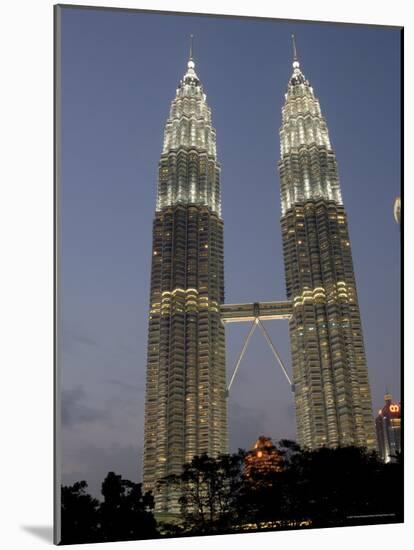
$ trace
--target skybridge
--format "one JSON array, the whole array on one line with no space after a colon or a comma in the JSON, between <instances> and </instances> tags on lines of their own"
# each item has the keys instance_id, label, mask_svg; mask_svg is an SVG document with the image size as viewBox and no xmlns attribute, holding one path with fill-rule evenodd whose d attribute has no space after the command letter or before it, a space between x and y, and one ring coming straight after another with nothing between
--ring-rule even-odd
<instances>
[{"instance_id":1,"label":"skybridge","mask_svg":"<svg viewBox=\"0 0 414 550\"><path fill-rule=\"evenodd\" d=\"M223 323L242 322L253 321L256 319L263 320L290 319L292 312L292 304L288 301L280 301L276 302L262 302L239 304L222 304L220 309L221 313L221 318Z\"/></svg>"}]
</instances>

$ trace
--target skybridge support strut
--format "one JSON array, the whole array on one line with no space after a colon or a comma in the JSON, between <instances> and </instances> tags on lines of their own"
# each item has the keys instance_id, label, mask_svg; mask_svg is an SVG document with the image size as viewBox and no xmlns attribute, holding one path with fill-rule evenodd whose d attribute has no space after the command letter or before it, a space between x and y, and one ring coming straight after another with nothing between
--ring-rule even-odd
<instances>
[{"instance_id":1,"label":"skybridge support strut","mask_svg":"<svg viewBox=\"0 0 414 550\"><path fill-rule=\"evenodd\" d=\"M294 387L281 358L268 333L266 329L258 316L254 318L253 322L244 342L243 346L238 358L232 375L226 391L226 397L228 397L230 389L233 383L241 362L246 351L250 340L258 324L270 348L277 361L283 372L290 386L292 392L294 392Z\"/></svg>"},{"instance_id":2,"label":"skybridge support strut","mask_svg":"<svg viewBox=\"0 0 414 550\"><path fill-rule=\"evenodd\" d=\"M236 375L236 374L246 350L250 339L256 328L258 323L258 320L254 320L252 324L249 332L246 338L240 354L237 361L231 378L227 389L226 396L228 396L232 384Z\"/></svg>"},{"instance_id":3,"label":"skybridge support strut","mask_svg":"<svg viewBox=\"0 0 414 550\"><path fill-rule=\"evenodd\" d=\"M292 391L294 391L293 385L285 367L278 352L277 351L267 331L262 322L258 318L258 323L269 345L285 376L291 387Z\"/></svg>"}]
</instances>

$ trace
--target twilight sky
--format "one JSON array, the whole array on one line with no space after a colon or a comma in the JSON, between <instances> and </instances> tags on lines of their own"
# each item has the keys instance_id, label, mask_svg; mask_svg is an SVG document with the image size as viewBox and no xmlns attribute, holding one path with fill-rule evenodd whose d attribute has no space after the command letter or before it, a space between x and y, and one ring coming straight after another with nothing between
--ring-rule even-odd
<instances>
[{"instance_id":1,"label":"twilight sky","mask_svg":"<svg viewBox=\"0 0 414 550\"><path fill-rule=\"evenodd\" d=\"M85 479L96 496L106 472L113 470L132 480L141 480L147 329L152 231L158 167L165 123L177 84L186 69L190 33L195 34L196 70L204 86L217 132L218 157L222 167L221 186L225 235L226 303L286 299L281 241L279 187L277 168L282 103L291 71L291 34L295 32L301 66L320 100L338 162L342 194L347 211L375 413L382 404L385 388L400 398L400 234L392 216L393 200L400 192L400 34L398 29L266 20L156 14L111 10L62 8L62 83L61 282L60 306L62 414L63 484ZM230 450L250 447L261 433L276 439L296 437L292 393L260 331L255 332L229 396ZM230 376L249 326L243 323L227 326L227 369ZM290 370L288 328L286 320L265 323L283 359Z\"/></svg>"}]
</instances>

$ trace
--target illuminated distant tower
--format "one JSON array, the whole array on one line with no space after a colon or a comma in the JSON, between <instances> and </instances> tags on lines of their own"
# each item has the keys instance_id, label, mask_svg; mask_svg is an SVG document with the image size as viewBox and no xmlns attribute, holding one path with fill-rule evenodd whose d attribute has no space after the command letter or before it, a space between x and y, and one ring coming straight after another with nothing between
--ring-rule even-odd
<instances>
[{"instance_id":1,"label":"illuminated distant tower","mask_svg":"<svg viewBox=\"0 0 414 550\"><path fill-rule=\"evenodd\" d=\"M154 491L157 512L178 512L177 496L171 487L157 488L157 481L168 475L181 473L182 465L203 452L213 457L227 451L227 420L224 328L220 316L220 306L224 300L223 223L221 216L220 181L220 168L216 153L216 135L203 87L196 73L191 46L187 70L176 91L165 127L163 148L160 161L156 209L153 227L153 234L146 391L143 477L144 489Z\"/></svg>"},{"instance_id":2,"label":"illuminated distant tower","mask_svg":"<svg viewBox=\"0 0 414 550\"><path fill-rule=\"evenodd\" d=\"M253 478L281 471L283 468L283 460L282 456L275 446L270 438L264 436L260 436L252 448L247 454L245 458L244 471L247 478Z\"/></svg>"},{"instance_id":3,"label":"illuminated distant tower","mask_svg":"<svg viewBox=\"0 0 414 550\"><path fill-rule=\"evenodd\" d=\"M398 404L392 401L392 397L389 393L384 396L385 404L379 411L379 413L376 419L376 428L378 441L379 451L382 458L386 463L395 461L396 453L401 451L401 406Z\"/></svg>"},{"instance_id":4,"label":"illuminated distant tower","mask_svg":"<svg viewBox=\"0 0 414 550\"><path fill-rule=\"evenodd\" d=\"M396 197L395 202L394 200L393 212L395 221L399 224L400 224L401 210L401 201L400 197Z\"/></svg>"},{"instance_id":5,"label":"illuminated distant tower","mask_svg":"<svg viewBox=\"0 0 414 550\"><path fill-rule=\"evenodd\" d=\"M346 212L343 205L335 155L330 142L327 125L312 87L300 67L294 42L293 73L289 81L282 114L282 126L280 130L280 155L279 168L282 216L281 220L287 295L293 306L293 314L289 321L295 397L298 443L313 449L322 446L355 445L375 449L376 441L367 368Z\"/></svg>"}]
</instances>

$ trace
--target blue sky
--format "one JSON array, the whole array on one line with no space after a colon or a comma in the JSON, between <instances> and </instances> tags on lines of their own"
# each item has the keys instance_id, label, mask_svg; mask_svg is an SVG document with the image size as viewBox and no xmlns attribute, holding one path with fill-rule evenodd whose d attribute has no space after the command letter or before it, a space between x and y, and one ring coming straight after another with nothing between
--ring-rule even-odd
<instances>
[{"instance_id":1,"label":"blue sky","mask_svg":"<svg viewBox=\"0 0 414 550\"><path fill-rule=\"evenodd\" d=\"M186 70L190 33L194 33L196 70L204 85L217 133L217 150L222 169L221 189L225 230L225 267L226 303L285 299L285 288L280 226L279 182L277 168L281 112L292 62L290 35L295 32L301 67L319 98L337 158L343 199L347 212L375 412L381 406L386 387L398 400L400 391L400 234L392 216L393 199L400 193L400 32L391 28L232 18L153 14L127 11L66 8L62 9L62 48L61 311L62 434L64 483L86 478L95 494L105 474L112 469L132 479L139 480L143 435L145 373L152 221L154 214L158 163L161 151L164 126L177 83ZM292 396L283 374L276 365L260 331L255 332L229 397L230 448L249 447L261 433L275 438L296 437ZM248 328L242 324L227 327L227 367L230 375ZM287 322L276 321L265 324L288 367L290 358Z\"/></svg>"}]
</instances>

